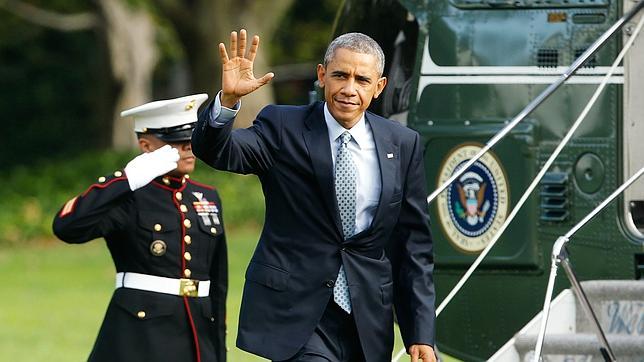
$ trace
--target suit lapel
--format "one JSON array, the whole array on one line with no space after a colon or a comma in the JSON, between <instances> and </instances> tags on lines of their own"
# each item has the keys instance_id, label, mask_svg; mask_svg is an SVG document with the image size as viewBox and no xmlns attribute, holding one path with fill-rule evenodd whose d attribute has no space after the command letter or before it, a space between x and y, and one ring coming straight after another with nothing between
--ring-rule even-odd
<instances>
[{"instance_id":1,"label":"suit lapel","mask_svg":"<svg viewBox=\"0 0 644 362\"><path fill-rule=\"evenodd\" d=\"M303 137L307 146L316 178L320 186L325 206L334 223L339 234L342 235L342 230L340 218L337 210L335 190L333 177L334 173L333 169L331 149L330 149L328 129L324 120L323 103L318 103L313 110L305 120L306 129L303 132Z\"/></svg>"},{"instance_id":2,"label":"suit lapel","mask_svg":"<svg viewBox=\"0 0 644 362\"><path fill-rule=\"evenodd\" d=\"M394 189L398 164L400 160L398 152L398 147L391 141L391 131L385 127L384 120L380 119L372 114L366 113L366 121L370 123L376 147L376 151L379 164L382 184L380 197L378 206L371 225L375 225L382 216L383 211L391 199Z\"/></svg>"}]
</instances>

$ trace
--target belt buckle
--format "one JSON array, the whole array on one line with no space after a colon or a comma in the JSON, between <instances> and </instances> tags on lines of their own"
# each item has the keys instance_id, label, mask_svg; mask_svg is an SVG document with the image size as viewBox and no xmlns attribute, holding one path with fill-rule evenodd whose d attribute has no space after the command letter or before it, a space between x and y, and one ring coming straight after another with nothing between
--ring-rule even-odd
<instances>
[{"instance_id":1,"label":"belt buckle","mask_svg":"<svg viewBox=\"0 0 644 362\"><path fill-rule=\"evenodd\" d=\"M180 279L180 286L179 295L182 296L194 297L198 297L198 286L199 282L198 280L186 279L182 279L184 278Z\"/></svg>"}]
</instances>

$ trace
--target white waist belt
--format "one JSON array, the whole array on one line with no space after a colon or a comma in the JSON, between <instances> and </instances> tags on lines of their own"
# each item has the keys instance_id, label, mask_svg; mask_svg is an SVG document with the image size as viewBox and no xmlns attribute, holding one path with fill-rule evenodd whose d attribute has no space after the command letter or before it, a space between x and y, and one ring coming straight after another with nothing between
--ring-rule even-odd
<instances>
[{"instance_id":1,"label":"white waist belt","mask_svg":"<svg viewBox=\"0 0 644 362\"><path fill-rule=\"evenodd\" d=\"M116 274L116 287L117 289L122 287L141 290L161 293L181 296L198 297L209 297L210 281L202 281L190 279L177 279L137 273L131 272L120 272Z\"/></svg>"}]
</instances>

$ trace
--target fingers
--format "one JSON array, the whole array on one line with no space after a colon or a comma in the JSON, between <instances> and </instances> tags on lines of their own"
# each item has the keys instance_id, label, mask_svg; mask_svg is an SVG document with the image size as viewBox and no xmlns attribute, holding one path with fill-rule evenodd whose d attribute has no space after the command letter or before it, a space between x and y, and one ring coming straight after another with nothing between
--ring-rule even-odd
<instances>
[{"instance_id":1,"label":"fingers","mask_svg":"<svg viewBox=\"0 0 644 362\"><path fill-rule=\"evenodd\" d=\"M243 57L245 56L246 50L247 33L245 29L241 29L239 35L239 39L238 56Z\"/></svg>"},{"instance_id":2,"label":"fingers","mask_svg":"<svg viewBox=\"0 0 644 362\"><path fill-rule=\"evenodd\" d=\"M233 31L230 36L230 57L233 58L234 58L238 56L237 49L237 32Z\"/></svg>"},{"instance_id":3,"label":"fingers","mask_svg":"<svg viewBox=\"0 0 644 362\"><path fill-rule=\"evenodd\" d=\"M409 352L410 354L410 358L411 362L418 362L419 360L419 350L416 345L412 345L410 348Z\"/></svg>"},{"instance_id":4,"label":"fingers","mask_svg":"<svg viewBox=\"0 0 644 362\"><path fill-rule=\"evenodd\" d=\"M253 38L249 52L248 56L247 58L252 62L253 62L256 56L259 44L259 40L260 40L259 36L255 35Z\"/></svg>"},{"instance_id":5,"label":"fingers","mask_svg":"<svg viewBox=\"0 0 644 362\"><path fill-rule=\"evenodd\" d=\"M223 43L219 43L219 51L222 64L224 64L228 62L229 60L225 45Z\"/></svg>"},{"instance_id":6,"label":"fingers","mask_svg":"<svg viewBox=\"0 0 644 362\"><path fill-rule=\"evenodd\" d=\"M258 79L258 82L262 85L264 85L271 81L274 76L274 73L270 72Z\"/></svg>"}]
</instances>

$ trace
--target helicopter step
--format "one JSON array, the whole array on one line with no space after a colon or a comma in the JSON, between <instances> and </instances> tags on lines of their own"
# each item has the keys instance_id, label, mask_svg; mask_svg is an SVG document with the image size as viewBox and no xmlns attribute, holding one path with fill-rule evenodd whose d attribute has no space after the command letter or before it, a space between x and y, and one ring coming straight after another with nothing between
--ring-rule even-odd
<instances>
[{"instance_id":1,"label":"helicopter step","mask_svg":"<svg viewBox=\"0 0 644 362\"><path fill-rule=\"evenodd\" d=\"M618 361L644 362L644 281L628 280L600 280L596 281L586 281L581 283L601 326ZM553 300L542 352L543 361L603 361L600 351L600 345L590 323L574 294L570 289L566 289ZM534 357L534 351L541 322L541 312L523 328L488 360L490 361L505 362L532 361Z\"/></svg>"}]
</instances>

